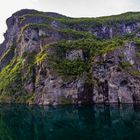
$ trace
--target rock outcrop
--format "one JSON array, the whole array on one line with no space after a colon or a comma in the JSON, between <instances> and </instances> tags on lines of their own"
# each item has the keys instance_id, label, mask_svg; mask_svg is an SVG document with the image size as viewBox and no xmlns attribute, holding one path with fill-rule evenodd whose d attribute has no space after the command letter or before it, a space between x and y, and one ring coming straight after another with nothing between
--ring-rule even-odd
<instances>
[{"instance_id":1,"label":"rock outcrop","mask_svg":"<svg viewBox=\"0 0 140 140\"><path fill-rule=\"evenodd\" d=\"M32 10L21 10L14 14L7 21L7 26L8 28L5 34L5 41L0 46L0 102L15 103L24 103L46 105L69 104L84 104L103 103L107 104L112 103L140 103L140 38L139 40L140 34L140 13L126 13L118 16L95 18L88 19L84 18L78 19L71 18L55 13L45 13Z\"/></svg>"}]
</instances>

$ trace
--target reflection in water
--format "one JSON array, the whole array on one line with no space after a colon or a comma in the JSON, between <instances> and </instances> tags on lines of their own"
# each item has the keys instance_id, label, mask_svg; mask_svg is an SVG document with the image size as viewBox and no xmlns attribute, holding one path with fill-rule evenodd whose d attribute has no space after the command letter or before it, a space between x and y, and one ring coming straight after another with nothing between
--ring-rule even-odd
<instances>
[{"instance_id":1,"label":"reflection in water","mask_svg":"<svg viewBox=\"0 0 140 140\"><path fill-rule=\"evenodd\" d=\"M119 107L114 105L109 107L109 106L98 105L94 106L76 107L72 106L58 107L29 107L21 105L0 105L0 140L133 140L140 140L140 107L131 105L124 105Z\"/></svg>"}]
</instances>

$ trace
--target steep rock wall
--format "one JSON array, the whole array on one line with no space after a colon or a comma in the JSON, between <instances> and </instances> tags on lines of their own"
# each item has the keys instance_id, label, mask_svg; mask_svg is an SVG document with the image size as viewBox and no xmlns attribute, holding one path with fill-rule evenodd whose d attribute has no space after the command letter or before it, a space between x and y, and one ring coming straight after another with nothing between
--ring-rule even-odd
<instances>
[{"instance_id":1,"label":"steep rock wall","mask_svg":"<svg viewBox=\"0 0 140 140\"><path fill-rule=\"evenodd\" d=\"M111 22L111 19L106 18L105 22L97 23L102 19L93 19L88 21L83 19L78 20L54 13L45 13L32 10L21 10L7 20L7 24L8 28L5 34L5 41L0 46L0 102L8 102L24 103L46 105L69 104L117 103L140 103L140 62L139 35L140 21L130 21L126 19L126 21L117 20L117 23Z\"/></svg>"}]
</instances>

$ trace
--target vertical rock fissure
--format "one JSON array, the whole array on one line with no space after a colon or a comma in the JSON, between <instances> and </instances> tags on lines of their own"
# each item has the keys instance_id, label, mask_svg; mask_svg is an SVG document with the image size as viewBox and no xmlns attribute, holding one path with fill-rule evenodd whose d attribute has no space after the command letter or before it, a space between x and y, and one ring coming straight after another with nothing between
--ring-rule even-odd
<instances>
[{"instance_id":1,"label":"vertical rock fissure","mask_svg":"<svg viewBox=\"0 0 140 140\"><path fill-rule=\"evenodd\" d=\"M108 96L109 89L108 86L108 81L106 80L102 81L100 81L98 85L99 89L98 88L98 93L103 95L103 102L105 103L109 101Z\"/></svg>"}]
</instances>

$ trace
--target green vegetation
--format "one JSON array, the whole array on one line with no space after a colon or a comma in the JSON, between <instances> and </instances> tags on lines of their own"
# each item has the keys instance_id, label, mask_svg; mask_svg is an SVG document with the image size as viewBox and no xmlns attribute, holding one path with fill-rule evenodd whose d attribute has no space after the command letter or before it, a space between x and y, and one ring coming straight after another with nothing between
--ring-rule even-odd
<instances>
[{"instance_id":1,"label":"green vegetation","mask_svg":"<svg viewBox=\"0 0 140 140\"><path fill-rule=\"evenodd\" d=\"M74 78L79 75L80 75L85 71L87 70L87 67L85 63L81 60L71 60L73 61L68 60L64 60L61 62L57 63L56 67L55 65L56 69L58 69L58 73L63 76L65 77L70 76L72 77L70 78Z\"/></svg>"},{"instance_id":2,"label":"green vegetation","mask_svg":"<svg viewBox=\"0 0 140 140\"><path fill-rule=\"evenodd\" d=\"M64 30L60 30L59 32L62 36L63 34L64 39L65 38L68 36L70 37L68 38L73 38L75 40L82 38L86 38L91 39L89 38L93 39L91 38L96 39L96 38L93 34L86 32L73 30L71 29L62 29Z\"/></svg>"},{"instance_id":3,"label":"green vegetation","mask_svg":"<svg viewBox=\"0 0 140 140\"><path fill-rule=\"evenodd\" d=\"M72 104L72 99L67 98L63 96L60 98L61 105L62 104L67 105Z\"/></svg>"},{"instance_id":4,"label":"green vegetation","mask_svg":"<svg viewBox=\"0 0 140 140\"><path fill-rule=\"evenodd\" d=\"M42 51L36 55L35 58L35 63L34 61L35 64L42 63L42 62L47 56L47 52Z\"/></svg>"},{"instance_id":5,"label":"green vegetation","mask_svg":"<svg viewBox=\"0 0 140 140\"><path fill-rule=\"evenodd\" d=\"M101 25L105 25L107 27L112 27L110 26L114 27L119 24L122 23L128 23L139 22L140 20L140 13L138 12L130 12L126 13L118 15L108 16L104 17L90 18L64 18L56 19L62 23L66 24L67 26L74 27L78 26L79 27L83 29L90 26L92 27L96 27Z\"/></svg>"},{"instance_id":6,"label":"green vegetation","mask_svg":"<svg viewBox=\"0 0 140 140\"><path fill-rule=\"evenodd\" d=\"M20 16L19 17L20 23L21 25L24 21L25 23L27 19L32 18L44 18L47 22L51 22L55 19L53 18L48 16L41 13L29 13L31 14L27 14Z\"/></svg>"},{"instance_id":7,"label":"green vegetation","mask_svg":"<svg viewBox=\"0 0 140 140\"><path fill-rule=\"evenodd\" d=\"M136 55L139 60L140 58L140 52L136 52Z\"/></svg>"},{"instance_id":8,"label":"green vegetation","mask_svg":"<svg viewBox=\"0 0 140 140\"><path fill-rule=\"evenodd\" d=\"M0 59L0 62L3 67L10 63L11 59L15 56L16 56L16 45L14 42L14 44L10 46L7 50L2 56Z\"/></svg>"},{"instance_id":9,"label":"green vegetation","mask_svg":"<svg viewBox=\"0 0 140 140\"><path fill-rule=\"evenodd\" d=\"M13 94L17 93L17 92L22 90L22 76L21 71L23 67L23 60L21 59L17 59L16 61L15 57L10 63L10 64L5 67L5 69L4 67L0 73L0 90L1 94L4 94L0 96L2 97L3 96L4 96L5 93L7 97L9 94L12 98Z\"/></svg>"},{"instance_id":10,"label":"green vegetation","mask_svg":"<svg viewBox=\"0 0 140 140\"><path fill-rule=\"evenodd\" d=\"M35 64L31 64L34 63L35 59L32 60L32 59L29 55L27 59L29 59L27 64L25 64L25 59L23 58L15 55L15 56L7 66L3 68L0 72L0 102L4 102L11 103L9 102L23 103L27 103L31 104L32 103L34 99L34 94L32 93L28 93L28 95L26 91L23 87L24 82L27 80L27 76L31 76L31 72L34 65ZM39 57L38 56L37 62L41 61ZM35 57L37 56L34 55L30 55ZM10 51L8 50L7 50L8 52ZM26 70L27 67L27 72ZM24 73L23 71L24 69ZM26 79L25 77L26 75ZM6 53L7 55L7 52Z\"/></svg>"},{"instance_id":11,"label":"green vegetation","mask_svg":"<svg viewBox=\"0 0 140 140\"><path fill-rule=\"evenodd\" d=\"M129 73L133 76L135 77L140 76L140 71L136 70L130 70Z\"/></svg>"},{"instance_id":12,"label":"green vegetation","mask_svg":"<svg viewBox=\"0 0 140 140\"><path fill-rule=\"evenodd\" d=\"M26 19L24 14L23 16L19 16L20 24L24 22Z\"/></svg>"},{"instance_id":13,"label":"green vegetation","mask_svg":"<svg viewBox=\"0 0 140 140\"><path fill-rule=\"evenodd\" d=\"M123 62L120 62L120 67L124 69L128 69L128 68L132 67L132 64L131 64L127 61Z\"/></svg>"},{"instance_id":14,"label":"green vegetation","mask_svg":"<svg viewBox=\"0 0 140 140\"><path fill-rule=\"evenodd\" d=\"M7 53L3 53L5 54L0 58L0 62L8 57L11 53L12 52L13 52L15 48L14 47L10 47L6 52Z\"/></svg>"},{"instance_id":15,"label":"green vegetation","mask_svg":"<svg viewBox=\"0 0 140 140\"><path fill-rule=\"evenodd\" d=\"M131 23L135 21L135 22L140 21L140 12L128 12L123 14L110 16L101 17L93 18L72 18L63 16L61 17L52 17L45 13L45 14L42 12L35 11L28 14L24 14L23 16L19 16L19 19L23 20L23 21L28 18L35 17L35 18L38 17L46 18L49 21L47 22L51 21L55 21L54 20L67 24L66 23L70 25L74 25L75 23L75 25L80 23L80 24L85 26L91 24L98 25L102 24L103 25L107 25L109 26L113 24L120 23L126 23L131 22Z\"/></svg>"},{"instance_id":16,"label":"green vegetation","mask_svg":"<svg viewBox=\"0 0 140 140\"><path fill-rule=\"evenodd\" d=\"M76 78L84 73L90 73L90 69L92 66L93 61L95 56L102 55L107 53L116 49L120 46L120 48L123 44L123 42L122 41L118 39L114 40L103 40L103 41L92 39L79 39L81 40L71 41L61 41L52 45L49 46L49 47L54 49L55 50L52 54L48 54L47 60L49 61L50 68L51 66L60 76L71 80ZM85 60L81 59L70 60L66 59L66 53L69 51L74 50L78 50L80 49L83 51L84 55L86 58Z\"/></svg>"},{"instance_id":17,"label":"green vegetation","mask_svg":"<svg viewBox=\"0 0 140 140\"><path fill-rule=\"evenodd\" d=\"M37 28L42 28L53 29L57 31L65 36L70 35L68 36L72 37L76 39L85 38L95 38L95 37L91 32L90 34L89 29L92 29L96 27L104 27L102 26L109 27L114 27L114 28L121 23L129 24L132 23L140 21L140 13L138 12L130 12L119 15L109 16L105 17L89 18L73 18L65 17L65 16L60 18L47 15L42 12L39 12L35 11L37 12L32 12L29 14L27 14L20 16L19 15L20 23L25 23L21 29L19 37L17 40L19 42L23 33L24 30L29 27L32 28L39 27ZM132 33L127 34L121 37L121 39L130 39L135 38L135 32L138 32L140 29L136 29L136 31ZM41 23L35 23L33 19L33 23L26 21L26 20L31 18L35 18L35 19L39 18L43 18L43 22ZM52 27L52 22L55 22L53 21L58 22L61 28L60 30L56 30L56 29ZM120 38L120 34L117 34L117 32L115 37L116 37Z\"/></svg>"}]
</instances>

